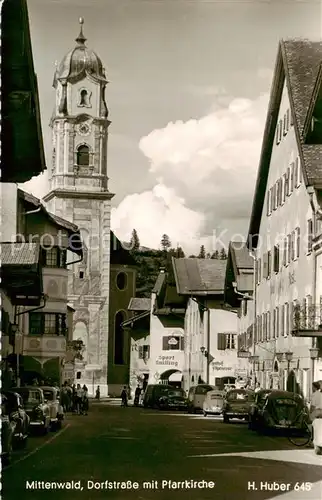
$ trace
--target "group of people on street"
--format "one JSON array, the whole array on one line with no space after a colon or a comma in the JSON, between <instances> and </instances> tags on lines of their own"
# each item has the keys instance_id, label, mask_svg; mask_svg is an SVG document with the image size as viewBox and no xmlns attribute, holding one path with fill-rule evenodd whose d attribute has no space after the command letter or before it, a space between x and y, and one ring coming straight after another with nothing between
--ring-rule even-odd
<instances>
[{"instance_id":1,"label":"group of people on street","mask_svg":"<svg viewBox=\"0 0 322 500\"><path fill-rule=\"evenodd\" d=\"M87 415L89 410L88 389L85 383L82 388L80 384L70 386L68 382L64 382L61 392L61 403L64 409L64 412L71 412L82 415Z\"/></svg>"}]
</instances>

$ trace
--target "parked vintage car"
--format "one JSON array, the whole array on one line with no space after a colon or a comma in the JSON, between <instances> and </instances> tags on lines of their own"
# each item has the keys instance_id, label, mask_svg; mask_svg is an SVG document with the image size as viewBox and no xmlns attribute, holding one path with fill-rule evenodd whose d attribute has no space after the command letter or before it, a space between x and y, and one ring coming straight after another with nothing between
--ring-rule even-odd
<instances>
[{"instance_id":1,"label":"parked vintage car","mask_svg":"<svg viewBox=\"0 0 322 500\"><path fill-rule=\"evenodd\" d=\"M277 429L291 431L300 430L303 426L303 418L297 418L306 412L306 407L304 399L298 394L286 391L271 391L267 396L264 403L261 408L259 408L256 421L254 423L255 428L260 431L271 429Z\"/></svg>"},{"instance_id":2,"label":"parked vintage car","mask_svg":"<svg viewBox=\"0 0 322 500\"><path fill-rule=\"evenodd\" d=\"M14 422L10 421L8 410L7 399L3 393L1 396L1 461L3 466L9 465L11 458L13 446L13 438L15 426Z\"/></svg>"},{"instance_id":3,"label":"parked vintage car","mask_svg":"<svg viewBox=\"0 0 322 500\"><path fill-rule=\"evenodd\" d=\"M208 415L218 415L222 413L224 400L224 391L220 391L215 389L207 392L206 397L203 404L203 413L205 417Z\"/></svg>"},{"instance_id":4,"label":"parked vintage car","mask_svg":"<svg viewBox=\"0 0 322 500\"><path fill-rule=\"evenodd\" d=\"M159 405L160 409L165 410L173 409L174 410L187 410L187 399L184 390L180 388L173 388L168 390L165 394L160 397L159 401Z\"/></svg>"},{"instance_id":5,"label":"parked vintage car","mask_svg":"<svg viewBox=\"0 0 322 500\"><path fill-rule=\"evenodd\" d=\"M268 396L272 391L272 390L267 389L263 389L255 393L255 398L253 402L251 404L249 410L248 428L252 430L255 429L258 421L258 416L264 405Z\"/></svg>"},{"instance_id":6,"label":"parked vintage car","mask_svg":"<svg viewBox=\"0 0 322 500\"><path fill-rule=\"evenodd\" d=\"M222 413L223 415L223 422L227 423L234 418L239 419L248 420L250 405L254 400L255 396L255 392L245 389L231 389L225 396Z\"/></svg>"},{"instance_id":7,"label":"parked vintage car","mask_svg":"<svg viewBox=\"0 0 322 500\"><path fill-rule=\"evenodd\" d=\"M57 429L61 428L64 417L64 411L60 399L60 391L58 388L46 386L40 386L44 394L44 397L49 407L50 421L52 428Z\"/></svg>"},{"instance_id":8,"label":"parked vintage car","mask_svg":"<svg viewBox=\"0 0 322 500\"><path fill-rule=\"evenodd\" d=\"M203 411L203 404L205 400L207 393L215 389L215 387L211 385L207 384L198 384L200 385L190 387L188 395L188 413L194 413L198 412Z\"/></svg>"},{"instance_id":9,"label":"parked vintage car","mask_svg":"<svg viewBox=\"0 0 322 500\"><path fill-rule=\"evenodd\" d=\"M169 385L157 384L153 385L148 385L145 392L143 399L143 407L146 408L160 408L160 398L166 394L169 390L173 390L173 387Z\"/></svg>"},{"instance_id":10,"label":"parked vintage car","mask_svg":"<svg viewBox=\"0 0 322 500\"><path fill-rule=\"evenodd\" d=\"M29 433L29 429L30 419L25 410L23 406L23 401L21 395L15 392L11 391L2 391L2 395L6 397L7 412L9 416L10 421L14 424L13 443L13 448L19 448L26 445Z\"/></svg>"},{"instance_id":11,"label":"parked vintage car","mask_svg":"<svg viewBox=\"0 0 322 500\"><path fill-rule=\"evenodd\" d=\"M46 434L50 429L50 416L49 407L45 399L44 394L42 389L36 386L25 386L27 387L15 388L11 389L21 395L26 412L30 419L30 428L39 429L42 433Z\"/></svg>"}]
</instances>

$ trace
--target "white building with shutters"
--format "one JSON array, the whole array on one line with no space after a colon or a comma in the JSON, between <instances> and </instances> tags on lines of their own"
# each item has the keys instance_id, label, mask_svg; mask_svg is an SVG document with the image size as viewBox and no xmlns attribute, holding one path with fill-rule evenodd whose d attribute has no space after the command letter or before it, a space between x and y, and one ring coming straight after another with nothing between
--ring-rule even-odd
<instances>
[{"instance_id":1,"label":"white building with shutters","mask_svg":"<svg viewBox=\"0 0 322 500\"><path fill-rule=\"evenodd\" d=\"M322 185L321 164L321 146L316 145L316 137L312 137L314 122L307 117L313 113L312 100L316 92L315 83L322 58L322 43L289 40L280 42L267 117L247 244L256 259L255 267L254 304L254 324L251 351L256 379L264 388L277 387L281 389L299 390L306 396L310 395L311 382L322 378L321 351L316 337L312 338L309 330L316 329L310 323L319 324L321 291L318 262L314 247L318 227L316 223L319 195L318 184ZM294 336L294 331L306 331L307 337ZM322 143L321 132L318 140Z\"/></svg>"}]
</instances>

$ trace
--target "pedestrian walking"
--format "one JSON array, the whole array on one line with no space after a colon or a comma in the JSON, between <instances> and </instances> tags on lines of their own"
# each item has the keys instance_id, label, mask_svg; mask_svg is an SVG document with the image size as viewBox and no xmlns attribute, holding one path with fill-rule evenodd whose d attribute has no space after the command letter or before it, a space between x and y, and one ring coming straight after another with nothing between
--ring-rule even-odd
<instances>
[{"instance_id":1,"label":"pedestrian walking","mask_svg":"<svg viewBox=\"0 0 322 500\"><path fill-rule=\"evenodd\" d=\"M84 383L82 390L83 390L82 403L82 414L87 415L88 415L89 404L88 395L88 389L86 385Z\"/></svg>"},{"instance_id":2,"label":"pedestrian walking","mask_svg":"<svg viewBox=\"0 0 322 500\"><path fill-rule=\"evenodd\" d=\"M310 408L310 419L313 424L314 419L317 418L322 418L322 394L319 382L313 382L312 387L312 394Z\"/></svg>"},{"instance_id":3,"label":"pedestrian walking","mask_svg":"<svg viewBox=\"0 0 322 500\"><path fill-rule=\"evenodd\" d=\"M141 387L138 385L135 391L134 406L139 406L141 391Z\"/></svg>"},{"instance_id":4,"label":"pedestrian walking","mask_svg":"<svg viewBox=\"0 0 322 500\"><path fill-rule=\"evenodd\" d=\"M61 392L61 404L65 413L67 413L69 410L70 405L69 398L69 394L67 388L67 382L64 382Z\"/></svg>"},{"instance_id":5,"label":"pedestrian walking","mask_svg":"<svg viewBox=\"0 0 322 500\"><path fill-rule=\"evenodd\" d=\"M128 405L128 393L127 388L128 387L124 386L121 395L121 407L127 407Z\"/></svg>"},{"instance_id":6,"label":"pedestrian walking","mask_svg":"<svg viewBox=\"0 0 322 500\"><path fill-rule=\"evenodd\" d=\"M82 410L83 396L83 390L80 385L81 384L77 384L76 391L76 412L77 414L81 414Z\"/></svg>"},{"instance_id":7,"label":"pedestrian walking","mask_svg":"<svg viewBox=\"0 0 322 500\"><path fill-rule=\"evenodd\" d=\"M97 386L95 397L99 402L100 399L100 386Z\"/></svg>"}]
</instances>

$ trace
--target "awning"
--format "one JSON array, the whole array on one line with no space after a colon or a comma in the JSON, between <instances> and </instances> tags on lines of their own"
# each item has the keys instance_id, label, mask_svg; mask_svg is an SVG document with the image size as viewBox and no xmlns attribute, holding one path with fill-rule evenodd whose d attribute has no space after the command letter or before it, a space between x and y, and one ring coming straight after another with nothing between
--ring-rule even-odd
<instances>
[{"instance_id":1,"label":"awning","mask_svg":"<svg viewBox=\"0 0 322 500\"><path fill-rule=\"evenodd\" d=\"M168 379L169 382L181 382L183 376L181 372L176 372L172 374L171 374Z\"/></svg>"},{"instance_id":2,"label":"awning","mask_svg":"<svg viewBox=\"0 0 322 500\"><path fill-rule=\"evenodd\" d=\"M1 270L0 268L1 282L1 287L9 297L13 305L17 305L36 306L40 305L43 293L42 284L42 276L41 267L39 261L39 245L36 243L1 243L0 248Z\"/></svg>"}]
</instances>

